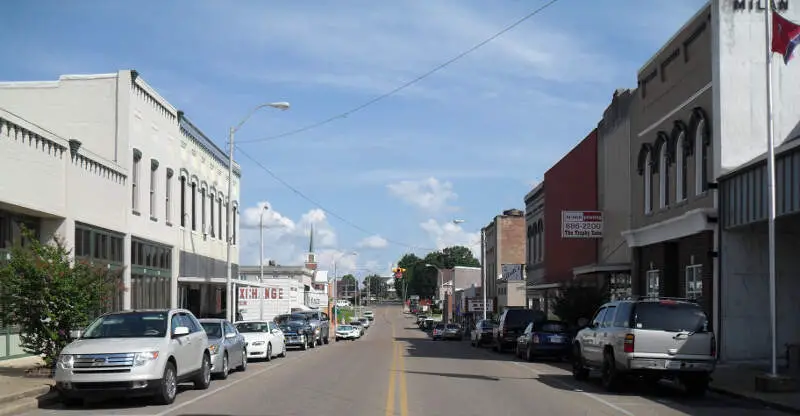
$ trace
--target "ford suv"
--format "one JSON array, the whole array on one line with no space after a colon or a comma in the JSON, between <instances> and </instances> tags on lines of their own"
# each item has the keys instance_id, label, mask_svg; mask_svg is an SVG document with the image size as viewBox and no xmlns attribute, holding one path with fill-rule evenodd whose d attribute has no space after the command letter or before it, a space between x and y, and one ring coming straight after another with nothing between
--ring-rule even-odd
<instances>
[{"instance_id":1,"label":"ford suv","mask_svg":"<svg viewBox=\"0 0 800 416\"><path fill-rule=\"evenodd\" d=\"M62 401L68 405L81 404L85 397L102 395L135 396L152 396L160 404L170 404L175 400L178 382L193 381L195 389L206 389L210 386L211 368L208 338L200 323L190 311L182 309L165 309L161 310L139 310L110 313L99 317L88 326L80 338L65 347L58 358L55 373L56 388Z\"/></svg>"},{"instance_id":2,"label":"ford suv","mask_svg":"<svg viewBox=\"0 0 800 416\"><path fill-rule=\"evenodd\" d=\"M688 394L698 396L705 394L716 363L716 342L714 334L709 328L708 318L698 303L686 299L664 298L639 298L606 303L598 310L589 326L579 331L573 343L573 376L579 380L588 379L591 370L601 371L603 385L608 390L616 390L624 376L639 376L650 382L655 382L663 378L678 379L685 387Z\"/></svg>"}]
</instances>

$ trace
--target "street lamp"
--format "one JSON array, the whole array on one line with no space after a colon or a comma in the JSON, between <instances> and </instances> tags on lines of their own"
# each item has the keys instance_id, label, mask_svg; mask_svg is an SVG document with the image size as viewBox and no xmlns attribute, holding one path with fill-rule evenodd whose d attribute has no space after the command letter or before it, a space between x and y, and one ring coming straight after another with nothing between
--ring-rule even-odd
<instances>
[{"instance_id":1,"label":"street lamp","mask_svg":"<svg viewBox=\"0 0 800 416\"><path fill-rule=\"evenodd\" d=\"M235 320L235 314L233 302L234 298L233 293L232 264L232 247L235 242L233 239L233 199L232 195L233 189L233 182L234 144L235 134L250 118L256 111L268 107L278 109L284 111L290 108L289 102L274 102L257 106L250 111L237 125L229 128L229 138L228 142L229 146L228 186L227 197L228 195L227 214L227 253L226 266L227 270L226 285L226 293L227 319L232 322Z\"/></svg>"},{"instance_id":2,"label":"street lamp","mask_svg":"<svg viewBox=\"0 0 800 416\"><path fill-rule=\"evenodd\" d=\"M486 320L487 318L487 293L486 280L485 257L485 229L482 227L480 231L481 257L481 271L482 285L481 289L483 298L483 319ZM454 219L452 224L458 225L467 221L460 219Z\"/></svg>"}]
</instances>

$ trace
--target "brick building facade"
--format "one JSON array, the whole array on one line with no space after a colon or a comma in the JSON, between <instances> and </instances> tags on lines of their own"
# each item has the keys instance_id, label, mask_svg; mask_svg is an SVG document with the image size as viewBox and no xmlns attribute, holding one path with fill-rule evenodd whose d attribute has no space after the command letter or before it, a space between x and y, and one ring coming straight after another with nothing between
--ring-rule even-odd
<instances>
[{"instance_id":1,"label":"brick building facade","mask_svg":"<svg viewBox=\"0 0 800 416\"><path fill-rule=\"evenodd\" d=\"M487 287L487 297L494 299L495 312L500 312L504 306L525 306L525 285L524 276L520 276L519 280L507 280L502 278L502 265L525 265L526 240L525 217L522 211L515 209L510 209L495 217L492 222L483 229L485 240L485 268Z\"/></svg>"}]
</instances>

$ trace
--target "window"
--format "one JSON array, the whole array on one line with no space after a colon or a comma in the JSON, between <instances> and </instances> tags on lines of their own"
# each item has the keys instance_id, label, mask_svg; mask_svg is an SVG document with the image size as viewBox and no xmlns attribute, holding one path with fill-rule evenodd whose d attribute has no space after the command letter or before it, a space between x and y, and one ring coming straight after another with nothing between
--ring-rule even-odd
<instances>
[{"instance_id":1,"label":"window","mask_svg":"<svg viewBox=\"0 0 800 416\"><path fill-rule=\"evenodd\" d=\"M157 219L157 202L156 198L157 184L157 173L159 164L157 160L151 158L150 181L150 215L151 219Z\"/></svg>"},{"instance_id":2,"label":"window","mask_svg":"<svg viewBox=\"0 0 800 416\"><path fill-rule=\"evenodd\" d=\"M170 306L171 298L171 278L172 248L134 237L131 242L131 306L135 309L165 308Z\"/></svg>"},{"instance_id":3,"label":"window","mask_svg":"<svg viewBox=\"0 0 800 416\"><path fill-rule=\"evenodd\" d=\"M695 188L695 194L698 195L708 190L708 174L707 170L708 166L708 146L705 145L703 132L705 128L706 120L699 120L695 133L695 150L694 154L696 183Z\"/></svg>"},{"instance_id":4,"label":"window","mask_svg":"<svg viewBox=\"0 0 800 416\"><path fill-rule=\"evenodd\" d=\"M592 321L593 326L598 327L602 324L606 310L607 309L600 309L596 314Z\"/></svg>"},{"instance_id":5,"label":"window","mask_svg":"<svg viewBox=\"0 0 800 416\"><path fill-rule=\"evenodd\" d=\"M165 220L169 226L171 224L172 216L171 218L172 204L172 180L174 173L171 169L167 169L166 175L165 188Z\"/></svg>"},{"instance_id":6,"label":"window","mask_svg":"<svg viewBox=\"0 0 800 416\"><path fill-rule=\"evenodd\" d=\"M669 196L670 190L669 188L670 182L668 153L667 144L665 143L661 146L659 158L659 205L661 209L668 207L669 203Z\"/></svg>"},{"instance_id":7,"label":"window","mask_svg":"<svg viewBox=\"0 0 800 416\"><path fill-rule=\"evenodd\" d=\"M237 241L237 212L238 208L235 204L233 207L232 214L232 238L231 243L232 245L236 245Z\"/></svg>"},{"instance_id":8,"label":"window","mask_svg":"<svg viewBox=\"0 0 800 416\"><path fill-rule=\"evenodd\" d=\"M181 175L180 180L180 223L181 227L186 227L186 219L187 215L186 204L186 177Z\"/></svg>"},{"instance_id":9,"label":"window","mask_svg":"<svg viewBox=\"0 0 800 416\"><path fill-rule=\"evenodd\" d=\"M209 214L210 222L210 235L213 239L216 235L215 230L215 212L214 208L215 206L214 195L212 192L209 196L209 200L210 216Z\"/></svg>"},{"instance_id":10,"label":"window","mask_svg":"<svg viewBox=\"0 0 800 416\"><path fill-rule=\"evenodd\" d=\"M201 203L201 229L204 234L208 232L206 225L206 196L207 192L206 188L202 188L200 193Z\"/></svg>"},{"instance_id":11,"label":"window","mask_svg":"<svg viewBox=\"0 0 800 416\"><path fill-rule=\"evenodd\" d=\"M651 155L648 153L646 157L645 166L645 171L643 175L644 185L644 210L646 214L652 212L652 171L651 167L652 163L651 159Z\"/></svg>"},{"instance_id":12,"label":"window","mask_svg":"<svg viewBox=\"0 0 800 416\"><path fill-rule=\"evenodd\" d=\"M74 255L76 259L87 261L98 266L107 267L112 270L120 270L124 262L124 235L108 230L76 222L75 227L75 240ZM107 311L114 311L121 310L123 305L123 295L122 282L118 281L120 287L111 295L107 305ZM117 277L121 280L121 274Z\"/></svg>"},{"instance_id":13,"label":"window","mask_svg":"<svg viewBox=\"0 0 800 416\"><path fill-rule=\"evenodd\" d=\"M222 201L222 196L220 196L218 200L218 234L217 234L220 239L223 239L222 210L223 210Z\"/></svg>"},{"instance_id":14,"label":"window","mask_svg":"<svg viewBox=\"0 0 800 416\"><path fill-rule=\"evenodd\" d=\"M140 164L142 156L141 152L137 149L134 149L133 154L132 173L132 195L131 206L134 213L138 214L139 204L139 197L140 175Z\"/></svg>"},{"instance_id":15,"label":"window","mask_svg":"<svg viewBox=\"0 0 800 416\"><path fill-rule=\"evenodd\" d=\"M698 305L686 302L662 301L659 302L647 301L638 303L634 310L635 328L649 330L658 330L672 332L688 331L695 332L708 332L708 319L706 315Z\"/></svg>"},{"instance_id":16,"label":"window","mask_svg":"<svg viewBox=\"0 0 800 416\"><path fill-rule=\"evenodd\" d=\"M609 278L609 292L611 300L621 300L632 296L631 275L626 273L612 273Z\"/></svg>"},{"instance_id":17,"label":"window","mask_svg":"<svg viewBox=\"0 0 800 416\"><path fill-rule=\"evenodd\" d=\"M647 297L658 297L660 294L660 270L648 270L646 274L647 292Z\"/></svg>"},{"instance_id":18,"label":"window","mask_svg":"<svg viewBox=\"0 0 800 416\"><path fill-rule=\"evenodd\" d=\"M225 242L226 240L227 242L230 237L230 212L228 211L229 207L229 202L228 202L224 204L225 212Z\"/></svg>"},{"instance_id":19,"label":"window","mask_svg":"<svg viewBox=\"0 0 800 416\"><path fill-rule=\"evenodd\" d=\"M616 307L614 306L609 306L606 310L606 312L602 321L602 326L603 328L612 327L612 326L614 322L614 316L616 312Z\"/></svg>"},{"instance_id":20,"label":"window","mask_svg":"<svg viewBox=\"0 0 800 416\"><path fill-rule=\"evenodd\" d=\"M197 183L192 181L191 188L191 219L192 231L197 231Z\"/></svg>"},{"instance_id":21,"label":"window","mask_svg":"<svg viewBox=\"0 0 800 416\"><path fill-rule=\"evenodd\" d=\"M703 296L702 265L691 265L686 267L685 277L686 275L686 297L690 299L699 299Z\"/></svg>"},{"instance_id":22,"label":"window","mask_svg":"<svg viewBox=\"0 0 800 416\"><path fill-rule=\"evenodd\" d=\"M681 132L676 142L675 157L676 155L676 203L686 199L687 191L687 170L686 155L683 149L684 147L685 134Z\"/></svg>"}]
</instances>

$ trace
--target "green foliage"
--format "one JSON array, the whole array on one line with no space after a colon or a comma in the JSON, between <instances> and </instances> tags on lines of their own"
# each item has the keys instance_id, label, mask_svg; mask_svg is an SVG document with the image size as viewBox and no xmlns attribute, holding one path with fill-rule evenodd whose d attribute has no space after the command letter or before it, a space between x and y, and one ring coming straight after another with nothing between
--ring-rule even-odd
<instances>
[{"instance_id":1,"label":"green foliage","mask_svg":"<svg viewBox=\"0 0 800 416\"><path fill-rule=\"evenodd\" d=\"M572 284L561 290L559 295L555 300L553 310L556 315L562 320L570 324L576 324L580 318L591 319L594 314L599 307L609 299L605 291L595 286L586 285Z\"/></svg>"},{"instance_id":2,"label":"green foliage","mask_svg":"<svg viewBox=\"0 0 800 416\"><path fill-rule=\"evenodd\" d=\"M0 267L0 304L4 305L0 313L0 321L20 326L21 347L28 353L42 356L48 366L52 366L63 348L72 341L71 331L83 328L92 319L110 308L111 298L121 287L120 272L92 266L84 262L71 263L70 253L58 238L54 244L45 244L38 241L30 231L23 230L23 239L28 244L13 247L9 261Z\"/></svg>"},{"instance_id":3,"label":"green foliage","mask_svg":"<svg viewBox=\"0 0 800 416\"><path fill-rule=\"evenodd\" d=\"M368 291L371 295L378 296L384 292L383 287L383 278L376 274L372 274L365 277L364 282L365 289L368 289Z\"/></svg>"},{"instance_id":4,"label":"green foliage","mask_svg":"<svg viewBox=\"0 0 800 416\"><path fill-rule=\"evenodd\" d=\"M396 265L407 270L402 279L395 279L395 288L401 298L405 298L403 291L407 285L408 293L418 295L422 298L431 298L435 296L438 283L438 272L436 268L425 266L429 264L444 269L449 269L456 266L475 267L480 267L480 263L466 246L452 246L439 251L430 252L423 259L411 253L405 254Z\"/></svg>"}]
</instances>

